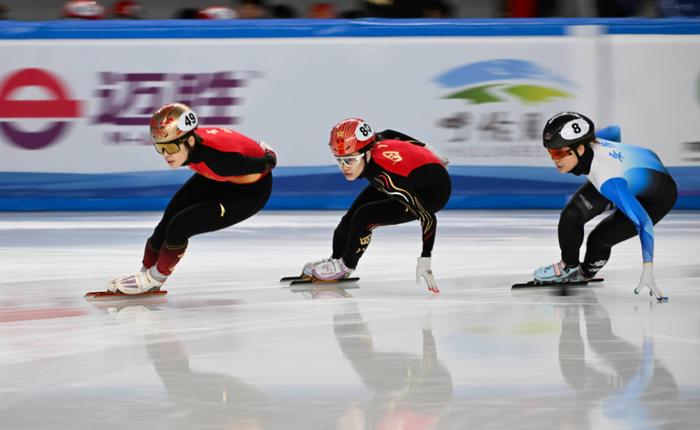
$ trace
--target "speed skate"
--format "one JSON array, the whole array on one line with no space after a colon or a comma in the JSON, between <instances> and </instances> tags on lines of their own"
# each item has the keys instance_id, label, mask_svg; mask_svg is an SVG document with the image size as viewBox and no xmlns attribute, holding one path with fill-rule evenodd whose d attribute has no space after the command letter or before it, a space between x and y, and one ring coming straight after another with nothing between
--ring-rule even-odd
<instances>
[{"instance_id":1,"label":"speed skate","mask_svg":"<svg viewBox=\"0 0 700 430\"><path fill-rule=\"evenodd\" d=\"M336 280L321 280L310 276L304 275L300 275L296 276L284 277L280 279L280 283L288 283L289 285L312 284L327 284L350 283L359 281L360 277L352 277L344 278Z\"/></svg>"},{"instance_id":2,"label":"speed skate","mask_svg":"<svg viewBox=\"0 0 700 430\"><path fill-rule=\"evenodd\" d=\"M168 294L166 290L154 290L145 293L137 294L125 294L120 292L102 291L87 292L84 296L87 301L95 301L118 300L134 300L146 298L163 297Z\"/></svg>"},{"instance_id":3,"label":"speed skate","mask_svg":"<svg viewBox=\"0 0 700 430\"><path fill-rule=\"evenodd\" d=\"M582 280L565 282L549 281L542 281L534 280L524 283L517 283L512 285L511 289L537 288L556 287L586 286L590 283L600 283L605 280L602 278L593 278L588 280Z\"/></svg>"}]
</instances>

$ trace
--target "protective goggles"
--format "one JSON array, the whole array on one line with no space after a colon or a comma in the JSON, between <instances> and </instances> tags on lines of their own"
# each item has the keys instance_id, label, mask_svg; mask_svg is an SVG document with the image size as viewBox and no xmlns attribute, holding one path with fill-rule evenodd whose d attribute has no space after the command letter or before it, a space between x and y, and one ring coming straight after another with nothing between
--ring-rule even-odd
<instances>
[{"instance_id":1,"label":"protective goggles","mask_svg":"<svg viewBox=\"0 0 700 430\"><path fill-rule=\"evenodd\" d=\"M555 149L550 149L548 148L547 150L553 160L559 160L564 158L572 154L573 152L572 150L567 148Z\"/></svg>"},{"instance_id":2,"label":"protective goggles","mask_svg":"<svg viewBox=\"0 0 700 430\"><path fill-rule=\"evenodd\" d=\"M155 148L158 153L161 154L167 153L168 155L172 155L181 151L181 147L180 144L184 144L187 137L182 137L177 139L170 142L164 143L154 143Z\"/></svg>"},{"instance_id":3,"label":"protective goggles","mask_svg":"<svg viewBox=\"0 0 700 430\"><path fill-rule=\"evenodd\" d=\"M357 165L364 156L364 154L358 154L360 155L344 156L338 156L334 157L339 166L342 167L342 166L351 167Z\"/></svg>"}]
</instances>

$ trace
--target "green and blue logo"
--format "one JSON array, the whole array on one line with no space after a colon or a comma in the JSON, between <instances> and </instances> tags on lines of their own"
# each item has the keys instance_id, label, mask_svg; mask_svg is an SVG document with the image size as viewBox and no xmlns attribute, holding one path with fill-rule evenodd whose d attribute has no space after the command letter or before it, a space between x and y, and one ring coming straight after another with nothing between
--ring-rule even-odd
<instances>
[{"instance_id":1,"label":"green and blue logo","mask_svg":"<svg viewBox=\"0 0 700 430\"><path fill-rule=\"evenodd\" d=\"M530 61L514 59L499 59L468 64L452 69L436 77L433 81L446 88L455 90L444 98L451 99L462 99L473 104L482 104L504 102L519 100L522 104L529 105L548 102L558 99L574 98L572 94L559 88L551 86L551 82L563 87L574 87L572 82ZM539 84L538 81L546 81L546 85Z\"/></svg>"}]
</instances>

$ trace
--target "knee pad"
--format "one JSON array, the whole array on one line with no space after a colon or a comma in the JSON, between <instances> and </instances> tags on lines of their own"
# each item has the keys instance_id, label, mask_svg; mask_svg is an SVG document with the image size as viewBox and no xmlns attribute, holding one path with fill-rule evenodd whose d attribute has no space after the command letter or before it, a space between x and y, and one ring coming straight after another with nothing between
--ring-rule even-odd
<instances>
[{"instance_id":1,"label":"knee pad","mask_svg":"<svg viewBox=\"0 0 700 430\"><path fill-rule=\"evenodd\" d=\"M351 229L355 229L359 228L363 231L371 231L370 226L372 225L371 216L371 212L363 208L359 208L355 213L352 218L351 223Z\"/></svg>"},{"instance_id":2,"label":"knee pad","mask_svg":"<svg viewBox=\"0 0 700 430\"><path fill-rule=\"evenodd\" d=\"M184 216L176 215L170 221L167 227L165 237L164 243L175 244L179 244L186 243L193 234L190 218Z\"/></svg>"},{"instance_id":3,"label":"knee pad","mask_svg":"<svg viewBox=\"0 0 700 430\"><path fill-rule=\"evenodd\" d=\"M588 236L586 243L587 249L593 250L599 248L607 249L605 248L611 248L613 244L606 236L606 235L595 229L593 229Z\"/></svg>"},{"instance_id":4,"label":"knee pad","mask_svg":"<svg viewBox=\"0 0 700 430\"><path fill-rule=\"evenodd\" d=\"M582 225L586 223L596 216L603 212L606 208L602 208L602 210L597 209L593 203L588 201L583 194L576 194L567 204L562 212L560 219L568 223L574 223L572 224Z\"/></svg>"},{"instance_id":5,"label":"knee pad","mask_svg":"<svg viewBox=\"0 0 700 430\"><path fill-rule=\"evenodd\" d=\"M565 207L560 216L560 224L580 226L584 225L587 220L585 218L584 213L578 205L573 203L571 200Z\"/></svg>"}]
</instances>

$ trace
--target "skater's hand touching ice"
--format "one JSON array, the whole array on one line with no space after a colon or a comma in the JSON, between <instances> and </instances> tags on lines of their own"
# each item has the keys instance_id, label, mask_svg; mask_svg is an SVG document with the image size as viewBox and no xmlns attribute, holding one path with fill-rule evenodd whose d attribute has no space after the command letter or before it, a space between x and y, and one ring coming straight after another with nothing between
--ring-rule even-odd
<instances>
[{"instance_id":1,"label":"skater's hand touching ice","mask_svg":"<svg viewBox=\"0 0 700 430\"><path fill-rule=\"evenodd\" d=\"M654 296L660 301L667 300L668 298L661 290L656 284L653 272L653 262L644 262L643 265L643 269L641 277L638 286L634 289L635 294L639 294L644 288L649 288L649 294Z\"/></svg>"},{"instance_id":2,"label":"skater's hand touching ice","mask_svg":"<svg viewBox=\"0 0 700 430\"><path fill-rule=\"evenodd\" d=\"M438 293L440 292L432 272L431 267L431 257L418 257L417 261L416 272L416 283L420 283L421 278L423 278L427 284L428 290L434 293Z\"/></svg>"}]
</instances>

